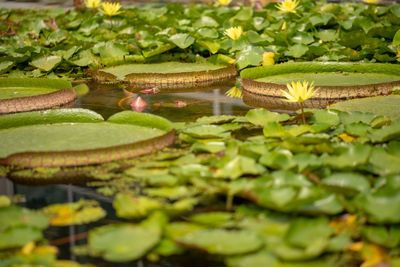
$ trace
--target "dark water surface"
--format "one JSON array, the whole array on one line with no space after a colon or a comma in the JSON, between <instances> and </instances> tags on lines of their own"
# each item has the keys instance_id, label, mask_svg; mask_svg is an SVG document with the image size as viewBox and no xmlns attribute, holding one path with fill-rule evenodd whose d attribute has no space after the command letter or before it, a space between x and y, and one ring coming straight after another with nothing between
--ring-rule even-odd
<instances>
[{"instance_id":1,"label":"dark water surface","mask_svg":"<svg viewBox=\"0 0 400 267\"><path fill-rule=\"evenodd\" d=\"M232 84L218 86L205 89L200 88L170 92L159 92L155 94L136 94L128 92L114 85L105 85L89 84L90 92L86 95L81 97L75 102L74 107L89 109L99 113L106 118L123 110L131 110L137 107L131 105L139 96L147 103L142 112L152 113L166 118L174 122L191 121L203 116L218 115L224 114L229 115L244 115L250 107L243 103L241 99L234 99L225 96L225 92L232 87ZM80 186L66 185L36 186L29 186L13 184L7 180L0 178L0 187L4 187L0 193L19 194L26 196L26 206L30 208L41 208L50 204L72 202L84 198L94 199L99 201L108 214L106 219L96 223L82 226L58 227L52 227L45 232L51 244L59 246L59 258L75 260L82 263L92 263L98 266L107 266L158 267L201 267L205 266L216 267L224 266L222 263L209 260L206 255L198 254L191 254L187 256L164 259L156 263L141 261L124 264L107 263L97 259L76 256L70 251L77 245L82 245L86 243L86 236L90 228L109 223L120 221L115 215L112 206L112 200L96 193L92 189Z\"/></svg>"}]
</instances>

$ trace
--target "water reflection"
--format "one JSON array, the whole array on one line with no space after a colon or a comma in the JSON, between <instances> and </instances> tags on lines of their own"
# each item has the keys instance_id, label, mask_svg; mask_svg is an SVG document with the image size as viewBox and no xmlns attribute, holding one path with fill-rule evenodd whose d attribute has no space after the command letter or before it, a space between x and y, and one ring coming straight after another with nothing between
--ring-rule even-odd
<instances>
[{"instance_id":1,"label":"water reflection","mask_svg":"<svg viewBox=\"0 0 400 267\"><path fill-rule=\"evenodd\" d=\"M243 103L242 99L235 99L225 96L225 92L231 88L233 84L229 83L215 87L183 89L175 90L162 90L154 93L144 92L132 92L130 97L119 85L111 85L89 84L91 90L87 95L83 96L77 101L75 106L93 110L107 118L113 114L123 110L132 110L132 102L137 100L139 96L146 104L141 111L161 116L173 121L190 121L203 116L218 115L222 114L233 115L244 115L250 107Z\"/></svg>"}]
</instances>

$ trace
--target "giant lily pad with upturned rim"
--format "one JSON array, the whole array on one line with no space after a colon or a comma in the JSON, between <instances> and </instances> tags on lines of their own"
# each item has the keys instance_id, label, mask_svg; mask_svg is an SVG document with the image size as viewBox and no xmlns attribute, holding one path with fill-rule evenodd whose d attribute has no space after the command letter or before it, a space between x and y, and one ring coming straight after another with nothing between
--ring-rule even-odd
<instances>
[{"instance_id":1,"label":"giant lily pad with upturned rim","mask_svg":"<svg viewBox=\"0 0 400 267\"><path fill-rule=\"evenodd\" d=\"M295 63L286 63L277 65L251 68L242 71L241 74L243 90L243 100L248 104L255 106L265 106L271 109L296 109L300 107L298 103L290 103L286 101L282 94L281 90L286 90L286 84L292 81L301 81L306 80L314 83L318 90L314 97L303 103L308 107L315 107L320 108L341 100L358 98L390 94L395 87L400 85L400 65L376 63L336 63L328 62L324 63L314 62L299 62Z\"/></svg>"},{"instance_id":2,"label":"giant lily pad with upturned rim","mask_svg":"<svg viewBox=\"0 0 400 267\"><path fill-rule=\"evenodd\" d=\"M10 114L0 117L0 137L2 141L0 145L0 165L28 168L41 167L55 167L78 166L96 164L135 157L155 151L173 143L175 135L171 124L168 120L154 115L125 111L115 114L106 121L97 113L82 109L61 109L45 111Z\"/></svg>"},{"instance_id":3,"label":"giant lily pad with upturned rim","mask_svg":"<svg viewBox=\"0 0 400 267\"><path fill-rule=\"evenodd\" d=\"M29 111L46 109L63 106L73 102L77 97L77 92L72 87L71 82L60 79L34 78L0 78L0 114L4 114Z\"/></svg>"},{"instance_id":4,"label":"giant lily pad with upturned rim","mask_svg":"<svg viewBox=\"0 0 400 267\"><path fill-rule=\"evenodd\" d=\"M93 72L93 79L101 83L125 83L132 88L153 88L155 87L160 89L204 87L220 83L228 80L236 76L236 69L234 65L225 66L223 65L216 65L209 63L195 63L173 62L164 62L160 63L138 64L128 64L104 68Z\"/></svg>"}]
</instances>

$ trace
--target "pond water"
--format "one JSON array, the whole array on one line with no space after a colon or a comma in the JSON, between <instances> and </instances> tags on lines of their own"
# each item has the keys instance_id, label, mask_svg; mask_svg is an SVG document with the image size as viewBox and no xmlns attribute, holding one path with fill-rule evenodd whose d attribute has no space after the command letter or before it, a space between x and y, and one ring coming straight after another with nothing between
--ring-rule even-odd
<instances>
[{"instance_id":1,"label":"pond water","mask_svg":"<svg viewBox=\"0 0 400 267\"><path fill-rule=\"evenodd\" d=\"M200 88L167 93L161 92L154 94L133 94L123 90L114 85L89 84L90 92L76 101L73 107L89 109L99 113L106 118L122 110L134 109L131 104L139 95L146 103L142 111L162 116L174 122L191 121L203 116L218 115L222 114L243 115L251 108L240 99L233 99L225 96L225 92L231 88L232 84L222 85L204 89ZM40 208L50 204L72 202L84 198L96 199L107 212L108 217L101 221L90 225L51 228L45 233L53 245L57 245L60 250L59 258L76 260L82 263L90 263L106 267L110 266L159 267L173 267L187 266L196 267L204 266L219 267L225 265L207 259L206 255L192 254L186 257L175 257L162 260L156 263L142 261L126 264L107 263L96 259L76 256L70 251L77 245L84 244L88 230L95 226L120 220L115 217L111 199L98 194L94 190L82 186L64 185L40 186L30 186L14 184L4 179L0 179L0 194L20 194L26 197L25 205L30 208Z\"/></svg>"}]
</instances>

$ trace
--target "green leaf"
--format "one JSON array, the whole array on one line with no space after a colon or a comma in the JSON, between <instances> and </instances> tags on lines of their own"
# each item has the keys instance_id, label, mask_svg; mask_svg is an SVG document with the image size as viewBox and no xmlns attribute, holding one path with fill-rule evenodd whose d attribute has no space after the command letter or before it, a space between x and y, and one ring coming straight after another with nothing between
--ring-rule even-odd
<instances>
[{"instance_id":1,"label":"green leaf","mask_svg":"<svg viewBox=\"0 0 400 267\"><path fill-rule=\"evenodd\" d=\"M371 151L371 147L367 145L359 144L349 144L339 148L334 154L328 155L326 154L321 157L323 163L329 166L334 169L353 169L359 166L366 164L369 158Z\"/></svg>"},{"instance_id":2,"label":"green leaf","mask_svg":"<svg viewBox=\"0 0 400 267\"><path fill-rule=\"evenodd\" d=\"M130 194L124 193L118 193L115 198L113 202L113 206L116 211L117 216L121 218L130 218L128 219L137 218L141 218L147 216L154 211L162 208L164 203L156 199L143 196L134 196Z\"/></svg>"},{"instance_id":3,"label":"green leaf","mask_svg":"<svg viewBox=\"0 0 400 267\"><path fill-rule=\"evenodd\" d=\"M380 147L374 147L372 150L371 157L370 155L369 162L371 163L372 167L372 172L382 175L396 174L400 173L400 158L399 156L388 153L384 148Z\"/></svg>"},{"instance_id":4,"label":"green leaf","mask_svg":"<svg viewBox=\"0 0 400 267\"><path fill-rule=\"evenodd\" d=\"M390 140L394 140L400 137L400 119L398 119L391 124L383 127L379 129L373 130L369 136L368 136L372 142L376 143L390 141Z\"/></svg>"},{"instance_id":5,"label":"green leaf","mask_svg":"<svg viewBox=\"0 0 400 267\"><path fill-rule=\"evenodd\" d=\"M330 227L329 222L326 218L319 217L321 218L314 218L310 219L302 218L296 219L291 223L289 228L286 234L285 239L290 245L307 249L317 243L326 244L326 242L320 242L320 240L327 240L334 233L334 229ZM318 250L324 250L322 248Z\"/></svg>"},{"instance_id":6,"label":"green leaf","mask_svg":"<svg viewBox=\"0 0 400 267\"><path fill-rule=\"evenodd\" d=\"M309 49L308 46L301 44L295 44L297 45L290 46L286 52L285 51L285 55L290 56L296 58L300 58L306 54Z\"/></svg>"},{"instance_id":7,"label":"green leaf","mask_svg":"<svg viewBox=\"0 0 400 267\"><path fill-rule=\"evenodd\" d=\"M237 156L225 163L223 168L218 170L215 174L216 177L223 178L227 178L236 179L241 176L247 174L251 175L255 175L260 174L263 170L263 168L257 164L256 163L254 159L243 156Z\"/></svg>"},{"instance_id":8,"label":"green leaf","mask_svg":"<svg viewBox=\"0 0 400 267\"><path fill-rule=\"evenodd\" d=\"M207 49L210 53L214 54L217 53L220 48L220 44L217 42L211 41L207 41L200 40L196 41L199 45Z\"/></svg>"},{"instance_id":9,"label":"green leaf","mask_svg":"<svg viewBox=\"0 0 400 267\"><path fill-rule=\"evenodd\" d=\"M375 223L400 223L400 213L398 212L400 209L400 196L397 190L387 190L383 189L366 195L360 194L356 200L356 204L359 210L363 211L367 215L368 221Z\"/></svg>"},{"instance_id":10,"label":"green leaf","mask_svg":"<svg viewBox=\"0 0 400 267\"><path fill-rule=\"evenodd\" d=\"M184 49L190 46L194 43L195 39L191 36L189 34L183 33L179 33L174 35L173 35L168 39L172 42L177 46L182 49Z\"/></svg>"},{"instance_id":11,"label":"green leaf","mask_svg":"<svg viewBox=\"0 0 400 267\"><path fill-rule=\"evenodd\" d=\"M264 126L271 122L280 122L288 120L290 118L289 114L272 112L262 108L257 108L259 109L253 109L247 112L246 116L245 116L247 120L251 123L255 125L262 126Z\"/></svg>"},{"instance_id":12,"label":"green leaf","mask_svg":"<svg viewBox=\"0 0 400 267\"><path fill-rule=\"evenodd\" d=\"M236 226L235 225L234 213L224 212L207 212L205 213L201 213L190 216L189 220L195 223L196 223L209 227L214 227L218 228L223 227L223 228Z\"/></svg>"},{"instance_id":13,"label":"green leaf","mask_svg":"<svg viewBox=\"0 0 400 267\"><path fill-rule=\"evenodd\" d=\"M166 216L160 213L154 213L147 219L138 225L132 224L124 224L114 225L112 224L96 228L89 232L88 240L89 252L94 256L100 256L108 261L115 262L127 262L141 258L161 240L162 228L166 220Z\"/></svg>"},{"instance_id":14,"label":"green leaf","mask_svg":"<svg viewBox=\"0 0 400 267\"><path fill-rule=\"evenodd\" d=\"M227 255L231 255L242 254L252 252L258 250L263 245L263 241L259 236L252 232L243 230L231 230L213 229L209 229L211 230L196 231L180 237L177 241L181 244L185 246L205 251L210 254Z\"/></svg>"},{"instance_id":15,"label":"green leaf","mask_svg":"<svg viewBox=\"0 0 400 267\"><path fill-rule=\"evenodd\" d=\"M381 115L389 117L393 119L400 118L400 112L397 108L400 104L400 95L390 95L388 96L381 96L364 98L349 100L341 102L336 103L330 106L331 109L339 110L344 111L350 112L354 111L367 112L372 113L377 115Z\"/></svg>"},{"instance_id":16,"label":"green leaf","mask_svg":"<svg viewBox=\"0 0 400 267\"><path fill-rule=\"evenodd\" d=\"M314 35L322 41L325 42L331 42L337 40L338 36L336 31L334 30L322 30L318 32Z\"/></svg>"},{"instance_id":17,"label":"green leaf","mask_svg":"<svg viewBox=\"0 0 400 267\"><path fill-rule=\"evenodd\" d=\"M250 65L257 66L261 63L262 59L262 55L264 51L264 49L260 47L256 47L254 46L248 45L238 53L236 63L239 69L242 69Z\"/></svg>"},{"instance_id":18,"label":"green leaf","mask_svg":"<svg viewBox=\"0 0 400 267\"><path fill-rule=\"evenodd\" d=\"M185 128L182 132L192 137L201 139L220 138L229 137L230 134L227 131L224 127L215 125L198 125L200 126L196 126Z\"/></svg>"},{"instance_id":19,"label":"green leaf","mask_svg":"<svg viewBox=\"0 0 400 267\"><path fill-rule=\"evenodd\" d=\"M394 248L398 246L400 243L400 230L398 227L394 226L369 226L365 225L362 230L362 233L365 238L371 242L378 244L382 246L390 248Z\"/></svg>"},{"instance_id":20,"label":"green leaf","mask_svg":"<svg viewBox=\"0 0 400 267\"><path fill-rule=\"evenodd\" d=\"M7 72L15 65L14 62L10 61L2 61L4 62L0 62L0 74Z\"/></svg>"},{"instance_id":21,"label":"green leaf","mask_svg":"<svg viewBox=\"0 0 400 267\"><path fill-rule=\"evenodd\" d=\"M209 16L204 16L205 15L201 16L197 21L195 21L193 25L195 28L210 27L218 27L219 25L219 24L216 20Z\"/></svg>"},{"instance_id":22,"label":"green leaf","mask_svg":"<svg viewBox=\"0 0 400 267\"><path fill-rule=\"evenodd\" d=\"M128 50L122 45L111 42L108 42L98 48L98 51L102 59L117 58L122 58L127 55L129 54Z\"/></svg>"},{"instance_id":23,"label":"green leaf","mask_svg":"<svg viewBox=\"0 0 400 267\"><path fill-rule=\"evenodd\" d=\"M363 193L367 193L370 189L370 184L368 180L362 175L354 173L346 172L341 173L335 173L329 176L322 179L321 183L329 188L344 194L351 193L349 194Z\"/></svg>"},{"instance_id":24,"label":"green leaf","mask_svg":"<svg viewBox=\"0 0 400 267\"><path fill-rule=\"evenodd\" d=\"M62 57L53 55L51 56L46 56L34 59L30 64L35 67L43 71L49 72L50 71L54 68L62 61Z\"/></svg>"}]
</instances>

